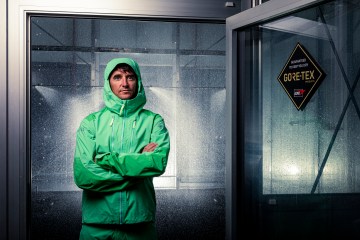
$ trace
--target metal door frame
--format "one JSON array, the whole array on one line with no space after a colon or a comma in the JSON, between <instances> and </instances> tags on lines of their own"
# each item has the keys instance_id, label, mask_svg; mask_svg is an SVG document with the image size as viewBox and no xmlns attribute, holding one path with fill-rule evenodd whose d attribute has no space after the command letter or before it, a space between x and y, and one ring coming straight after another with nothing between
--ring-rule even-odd
<instances>
[{"instance_id":1,"label":"metal door frame","mask_svg":"<svg viewBox=\"0 0 360 240\"><path fill-rule=\"evenodd\" d=\"M226 87L227 91L226 102L226 128L225 130L226 140L226 218L227 222L226 227L227 239L237 239L248 230L250 233L255 229L247 228L246 222L251 221L244 212L249 208L244 198L245 194L244 164L246 160L244 156L245 147L244 144L244 127L245 119L243 107L246 103L242 97L245 95L244 88L240 87L245 83L242 79L242 73L241 69L244 63L242 57L237 55L244 50L245 42L238 36L240 31L249 27L267 22L290 14L328 2L329 0L271 0L262 4L239 13L226 19ZM253 49L255 53L257 49Z\"/></svg>"},{"instance_id":2,"label":"metal door frame","mask_svg":"<svg viewBox=\"0 0 360 240\"><path fill-rule=\"evenodd\" d=\"M0 230L0 239L28 239L31 213L29 198L31 192L30 185L31 171L28 160L30 136L28 119L30 114L29 97L29 73L28 69L29 61L29 16L39 15L60 16L108 17L110 18L125 17L149 18L162 20L181 19L185 21L218 21L225 22L225 18L240 11L240 5L233 8L224 8L224 2L216 0L200 0L195 2L191 0L174 1L160 0L142 0L126 1L108 0L98 1L76 0L62 0L61 2L38 0L0 0L0 41L0 60L2 61L0 75L0 108L1 112L0 119L0 218L1 225ZM236 4L241 2L236 0Z\"/></svg>"}]
</instances>

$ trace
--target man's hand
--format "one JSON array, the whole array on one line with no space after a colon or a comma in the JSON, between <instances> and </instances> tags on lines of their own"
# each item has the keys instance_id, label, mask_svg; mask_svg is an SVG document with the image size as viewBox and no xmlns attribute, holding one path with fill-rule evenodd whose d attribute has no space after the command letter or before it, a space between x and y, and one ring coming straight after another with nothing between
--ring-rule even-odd
<instances>
[{"instance_id":1,"label":"man's hand","mask_svg":"<svg viewBox=\"0 0 360 240\"><path fill-rule=\"evenodd\" d=\"M143 148L142 153L145 152L153 152L156 148L158 145L157 143L152 142L148 144Z\"/></svg>"}]
</instances>

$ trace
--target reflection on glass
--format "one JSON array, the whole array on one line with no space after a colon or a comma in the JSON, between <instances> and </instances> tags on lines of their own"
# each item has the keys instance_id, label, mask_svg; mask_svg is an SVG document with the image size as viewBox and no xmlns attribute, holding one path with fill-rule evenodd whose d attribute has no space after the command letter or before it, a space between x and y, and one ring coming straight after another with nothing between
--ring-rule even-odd
<instances>
[{"instance_id":1,"label":"reflection on glass","mask_svg":"<svg viewBox=\"0 0 360 240\"><path fill-rule=\"evenodd\" d=\"M360 34L357 30L358 25L349 23L360 20L360 4L353 1L338 1L309 9L275 21L264 24L260 28L262 43L262 105L263 113L262 117L263 139L263 194L355 193L360 191L360 182L358 176L360 169L360 162L356 160L360 149L358 144L359 140L360 119L358 89L359 58L360 50L357 44L360 38ZM303 111L298 111L294 106L282 87L276 79L284 66L292 51L298 42L303 43L324 70L327 76Z\"/></svg>"}]
</instances>

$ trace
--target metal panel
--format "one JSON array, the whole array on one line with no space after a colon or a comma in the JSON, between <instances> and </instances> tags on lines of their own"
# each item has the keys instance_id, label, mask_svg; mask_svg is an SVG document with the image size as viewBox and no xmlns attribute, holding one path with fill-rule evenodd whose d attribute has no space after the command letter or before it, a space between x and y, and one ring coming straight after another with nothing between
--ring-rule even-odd
<instances>
[{"instance_id":1,"label":"metal panel","mask_svg":"<svg viewBox=\"0 0 360 240\"><path fill-rule=\"evenodd\" d=\"M225 163L226 171L225 182L226 190L225 194L226 204L226 218L227 222L226 227L226 234L227 239L237 239L236 233L237 223L237 205L235 204L237 201L236 197L237 177L236 170L237 168L235 160L238 158L236 149L237 140L236 142L237 122L238 121L236 112L237 104L237 81L233 80L233 76L236 76L236 72L237 60L236 56L237 50L237 35L232 33L233 31L227 24L226 29L226 55L227 53L226 62L226 87L227 91L225 108L226 110L226 119L225 130L226 144Z\"/></svg>"},{"instance_id":2,"label":"metal panel","mask_svg":"<svg viewBox=\"0 0 360 240\"><path fill-rule=\"evenodd\" d=\"M18 0L20 6L24 6L28 9L35 7L36 9L41 11L62 12L70 12L78 14L107 14L112 16L121 15L156 16L174 18L211 19L215 19L224 21L226 17L239 13L241 8L241 0L231 1L234 3L234 7L225 7L225 1L219 0L199 0L195 1L191 0L140 0L128 1L108 0L100 1L92 0L94 1L79 0L75 1L69 0L64 0L60 2L56 1L34 0Z\"/></svg>"},{"instance_id":3,"label":"metal panel","mask_svg":"<svg viewBox=\"0 0 360 240\"><path fill-rule=\"evenodd\" d=\"M27 212L29 209L25 208L28 203L26 187L27 186L26 149L26 107L26 92L25 61L26 50L24 46L26 43L24 33L25 27L23 23L23 13L20 11L16 1L8 1L8 19L7 23L8 33L8 67L8 84L7 88L8 104L8 109L7 113L8 119L7 137L8 151L8 212L8 239L26 239L26 234L27 230L26 226Z\"/></svg>"},{"instance_id":4,"label":"metal panel","mask_svg":"<svg viewBox=\"0 0 360 240\"><path fill-rule=\"evenodd\" d=\"M0 3L0 87L0 151L0 224L0 239L7 239L7 143L6 139L7 133L7 95L6 93L7 87L7 39L6 35L7 31L6 23L7 17L7 0L1 0Z\"/></svg>"},{"instance_id":5,"label":"metal panel","mask_svg":"<svg viewBox=\"0 0 360 240\"><path fill-rule=\"evenodd\" d=\"M289 0L285 1L281 0L272 0L237 14L226 19L226 24L230 26L228 27L233 30L243 28L250 25L259 24L266 21L288 14L294 11L297 11L316 4L321 4L330 0Z\"/></svg>"}]
</instances>

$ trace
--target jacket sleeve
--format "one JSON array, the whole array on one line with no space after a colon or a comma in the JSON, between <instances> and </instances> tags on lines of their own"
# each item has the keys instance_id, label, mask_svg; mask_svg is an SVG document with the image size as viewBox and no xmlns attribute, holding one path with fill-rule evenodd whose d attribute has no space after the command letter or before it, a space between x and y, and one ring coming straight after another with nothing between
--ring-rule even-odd
<instances>
[{"instance_id":1,"label":"jacket sleeve","mask_svg":"<svg viewBox=\"0 0 360 240\"><path fill-rule=\"evenodd\" d=\"M81 189L94 191L101 192L109 192L123 190L132 185L136 183L135 179L126 178L117 173L104 169L94 162L95 154L95 130L94 125L92 121L86 118L82 122L76 133L76 142L74 160L73 164L74 174L74 180L76 185Z\"/></svg>"},{"instance_id":2,"label":"jacket sleeve","mask_svg":"<svg viewBox=\"0 0 360 240\"><path fill-rule=\"evenodd\" d=\"M152 152L137 153L117 154L113 154L105 156L97 161L97 163L104 168L117 172L124 177L154 177L162 175L165 171L167 164L170 148L170 139L169 134L164 122L163 118L157 114L154 119L154 123L150 139L150 142L154 142L158 144L157 148Z\"/></svg>"}]
</instances>

